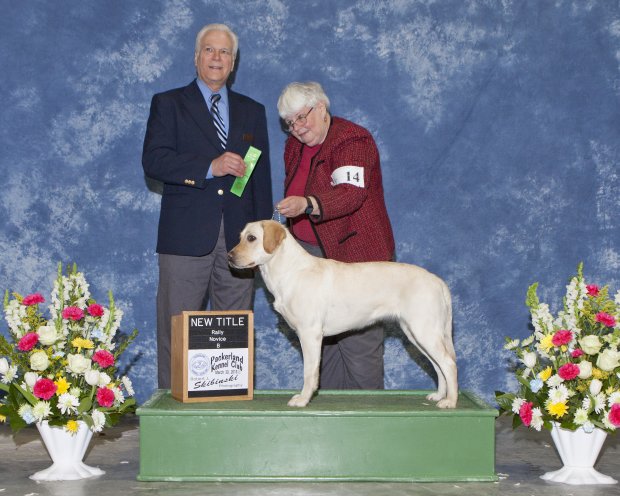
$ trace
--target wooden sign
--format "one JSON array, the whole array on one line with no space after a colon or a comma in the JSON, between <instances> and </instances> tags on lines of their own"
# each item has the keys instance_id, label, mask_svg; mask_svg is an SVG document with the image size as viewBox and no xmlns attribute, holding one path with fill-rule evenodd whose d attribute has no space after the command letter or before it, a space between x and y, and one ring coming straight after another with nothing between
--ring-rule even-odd
<instances>
[{"instance_id":1,"label":"wooden sign","mask_svg":"<svg viewBox=\"0 0 620 496\"><path fill-rule=\"evenodd\" d=\"M253 398L253 357L254 353L253 330L253 311L185 311L172 317L172 345L171 354L172 364L171 393L174 398L182 402L195 402L241 400L249 400Z\"/></svg>"}]
</instances>

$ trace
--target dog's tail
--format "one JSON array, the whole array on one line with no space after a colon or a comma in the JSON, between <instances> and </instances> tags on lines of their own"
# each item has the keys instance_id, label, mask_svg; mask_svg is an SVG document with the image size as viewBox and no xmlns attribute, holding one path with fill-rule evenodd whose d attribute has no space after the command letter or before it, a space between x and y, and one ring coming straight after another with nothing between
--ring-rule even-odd
<instances>
[{"instance_id":1,"label":"dog's tail","mask_svg":"<svg viewBox=\"0 0 620 496\"><path fill-rule=\"evenodd\" d=\"M443 324L444 341L446 349L456 363L456 355L453 343L452 334L452 304L450 291L446 283L442 281L441 288L444 304L446 308L445 314L445 321Z\"/></svg>"}]
</instances>

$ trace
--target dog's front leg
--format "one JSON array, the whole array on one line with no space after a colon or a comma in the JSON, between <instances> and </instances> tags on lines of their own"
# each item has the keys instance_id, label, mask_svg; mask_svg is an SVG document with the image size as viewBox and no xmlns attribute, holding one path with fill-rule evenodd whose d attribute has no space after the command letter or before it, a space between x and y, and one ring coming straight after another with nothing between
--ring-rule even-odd
<instances>
[{"instance_id":1,"label":"dog's front leg","mask_svg":"<svg viewBox=\"0 0 620 496\"><path fill-rule=\"evenodd\" d=\"M298 332L302 350L304 373L304 381L302 391L298 394L293 396L288 402L288 406L295 407L305 407L318 387L319 381L319 372L321 352L322 336L321 331L312 331L304 330Z\"/></svg>"}]
</instances>

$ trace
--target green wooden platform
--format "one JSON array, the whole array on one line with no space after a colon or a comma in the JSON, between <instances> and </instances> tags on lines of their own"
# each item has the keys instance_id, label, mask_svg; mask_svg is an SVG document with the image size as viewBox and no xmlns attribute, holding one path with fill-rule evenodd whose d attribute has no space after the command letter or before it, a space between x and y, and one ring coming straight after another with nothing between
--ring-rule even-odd
<instances>
[{"instance_id":1,"label":"green wooden platform","mask_svg":"<svg viewBox=\"0 0 620 496\"><path fill-rule=\"evenodd\" d=\"M181 403L172 398L168 390L159 390L137 411L140 421L140 471L137 480L148 481L470 481L496 481L494 424L497 411L467 392L461 392L456 410L441 410L425 399L427 391L320 391L307 408L289 408L286 403L294 391L256 391L253 401L196 403Z\"/></svg>"}]
</instances>

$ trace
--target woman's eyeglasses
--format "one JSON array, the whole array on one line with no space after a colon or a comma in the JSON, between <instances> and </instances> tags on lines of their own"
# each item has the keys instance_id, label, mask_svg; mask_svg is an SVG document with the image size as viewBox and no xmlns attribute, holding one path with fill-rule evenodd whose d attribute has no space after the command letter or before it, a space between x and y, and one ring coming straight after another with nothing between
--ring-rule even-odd
<instances>
[{"instance_id":1,"label":"woman's eyeglasses","mask_svg":"<svg viewBox=\"0 0 620 496\"><path fill-rule=\"evenodd\" d=\"M311 107L309 111L304 114L301 114L297 116L294 120L286 120L285 122L286 128L287 126L288 131L293 131L296 124L297 125L302 125L306 124L308 115L310 114L314 107Z\"/></svg>"}]
</instances>

